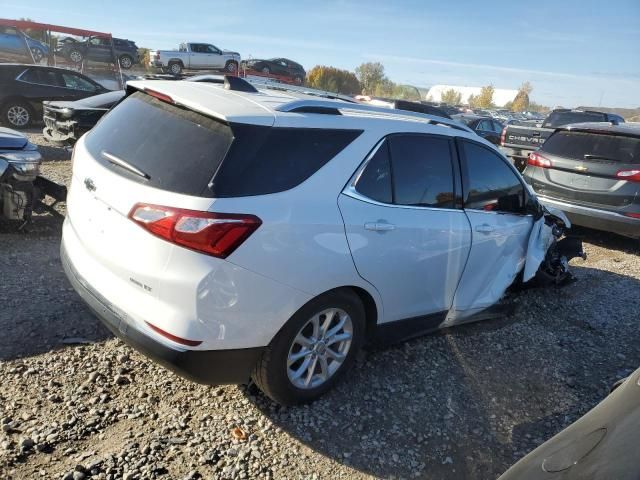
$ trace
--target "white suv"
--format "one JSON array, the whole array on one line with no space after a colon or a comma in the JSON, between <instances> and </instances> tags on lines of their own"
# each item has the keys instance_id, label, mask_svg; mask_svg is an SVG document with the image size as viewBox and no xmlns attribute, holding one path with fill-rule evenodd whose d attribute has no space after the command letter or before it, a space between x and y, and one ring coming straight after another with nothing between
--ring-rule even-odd
<instances>
[{"instance_id":1,"label":"white suv","mask_svg":"<svg viewBox=\"0 0 640 480\"><path fill-rule=\"evenodd\" d=\"M534 223L545 221L535 198L511 164L490 144L452 120L266 88L258 90L239 78L227 78L224 84L177 81L129 82L127 96L75 145L72 183L60 254L70 282L102 321L127 343L181 375L203 383L244 383L251 378L273 400L287 405L312 400L331 388L353 362L356 353L365 342L398 340L468 320L497 301L522 270L527 280L536 272L551 242L532 248L530 238Z\"/></svg>"}]
</instances>

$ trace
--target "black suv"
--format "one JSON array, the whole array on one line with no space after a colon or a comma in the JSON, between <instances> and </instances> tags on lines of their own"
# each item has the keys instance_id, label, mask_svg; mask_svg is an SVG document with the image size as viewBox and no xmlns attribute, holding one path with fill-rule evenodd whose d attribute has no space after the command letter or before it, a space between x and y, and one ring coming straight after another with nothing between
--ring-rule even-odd
<instances>
[{"instance_id":1,"label":"black suv","mask_svg":"<svg viewBox=\"0 0 640 480\"><path fill-rule=\"evenodd\" d=\"M43 109L42 102L46 100L58 100L73 101L110 91L88 77L75 71L61 68L34 65L14 64L0 64L0 121L13 128L26 128L37 119L42 118Z\"/></svg>"},{"instance_id":2,"label":"black suv","mask_svg":"<svg viewBox=\"0 0 640 480\"><path fill-rule=\"evenodd\" d=\"M574 224L617 233L634 238L640 238L640 126L631 124L593 123L581 123L558 128L547 139L539 150L530 154L523 176L536 192L541 202L563 210Z\"/></svg>"},{"instance_id":3,"label":"black suv","mask_svg":"<svg viewBox=\"0 0 640 480\"><path fill-rule=\"evenodd\" d=\"M85 41L77 41L71 37L67 37L61 41L56 53L77 64L82 63L85 59L100 62L112 62L111 42L108 38L96 37L92 37ZM138 48L135 42L125 39L113 38L113 48L115 55L123 69L128 69L139 62Z\"/></svg>"}]
</instances>

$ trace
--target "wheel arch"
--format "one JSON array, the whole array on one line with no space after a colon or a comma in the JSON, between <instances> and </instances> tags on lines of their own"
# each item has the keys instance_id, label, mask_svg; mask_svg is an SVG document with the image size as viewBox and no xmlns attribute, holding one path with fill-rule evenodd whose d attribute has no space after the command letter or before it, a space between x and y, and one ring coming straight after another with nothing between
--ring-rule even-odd
<instances>
[{"instance_id":1,"label":"wheel arch","mask_svg":"<svg viewBox=\"0 0 640 480\"><path fill-rule=\"evenodd\" d=\"M172 58L167 61L167 66L169 66L173 63L179 63L184 69L184 63L182 59L178 58Z\"/></svg>"}]
</instances>

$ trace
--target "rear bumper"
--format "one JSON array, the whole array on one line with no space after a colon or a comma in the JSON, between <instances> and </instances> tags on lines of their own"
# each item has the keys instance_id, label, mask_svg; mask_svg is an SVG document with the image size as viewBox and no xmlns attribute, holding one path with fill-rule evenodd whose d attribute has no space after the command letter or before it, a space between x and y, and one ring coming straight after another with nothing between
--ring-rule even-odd
<instances>
[{"instance_id":1,"label":"rear bumper","mask_svg":"<svg viewBox=\"0 0 640 480\"><path fill-rule=\"evenodd\" d=\"M119 312L81 277L73 265L62 242L60 254L63 267L66 275L73 287L89 307L111 332L133 348L179 375L195 382L214 385L219 384L234 384L248 382L252 370L262 353L264 347L224 350L177 350L160 343L134 327L123 314Z\"/></svg>"},{"instance_id":2,"label":"rear bumper","mask_svg":"<svg viewBox=\"0 0 640 480\"><path fill-rule=\"evenodd\" d=\"M565 212L573 224L610 232L634 238L640 238L640 219L626 216L620 213L572 204L542 196L538 196L539 201L544 204L557 208Z\"/></svg>"}]
</instances>

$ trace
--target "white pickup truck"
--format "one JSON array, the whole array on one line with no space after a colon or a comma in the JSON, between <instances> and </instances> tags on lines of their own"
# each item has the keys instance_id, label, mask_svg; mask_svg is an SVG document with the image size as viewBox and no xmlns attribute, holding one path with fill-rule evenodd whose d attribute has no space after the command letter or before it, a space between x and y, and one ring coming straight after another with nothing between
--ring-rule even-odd
<instances>
[{"instance_id":1,"label":"white pickup truck","mask_svg":"<svg viewBox=\"0 0 640 480\"><path fill-rule=\"evenodd\" d=\"M231 73L237 73L240 62L240 53L220 49L212 44L200 43L181 43L178 50L151 50L149 63L150 67L160 68L164 72L168 72L178 76L184 69L199 70L224 70Z\"/></svg>"}]
</instances>

